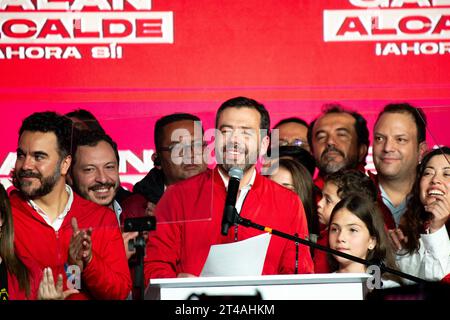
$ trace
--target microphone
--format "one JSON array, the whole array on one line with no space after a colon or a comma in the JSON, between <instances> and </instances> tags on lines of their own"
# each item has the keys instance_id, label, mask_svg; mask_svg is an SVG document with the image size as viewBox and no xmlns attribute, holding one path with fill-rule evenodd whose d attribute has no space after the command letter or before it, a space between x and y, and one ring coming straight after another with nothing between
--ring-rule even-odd
<instances>
[{"instance_id":1,"label":"microphone","mask_svg":"<svg viewBox=\"0 0 450 320\"><path fill-rule=\"evenodd\" d=\"M229 170L228 174L230 178L229 180L227 193L223 215L222 222L221 232L224 236L228 235L229 227L233 225L235 220L234 218L236 209L235 208L240 181L243 176L243 170L237 167L233 167Z\"/></svg>"}]
</instances>

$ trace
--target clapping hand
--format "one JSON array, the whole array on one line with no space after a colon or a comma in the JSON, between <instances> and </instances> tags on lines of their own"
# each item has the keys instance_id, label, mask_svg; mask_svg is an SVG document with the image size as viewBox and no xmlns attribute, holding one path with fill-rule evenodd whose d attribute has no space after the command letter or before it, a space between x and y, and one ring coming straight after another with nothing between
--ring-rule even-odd
<instances>
[{"instance_id":1,"label":"clapping hand","mask_svg":"<svg viewBox=\"0 0 450 320\"><path fill-rule=\"evenodd\" d=\"M81 273L87 265L92 259L92 242L91 238L92 232L92 228L88 228L87 230L80 230L78 227L77 221L74 216L71 221L73 232L70 243L69 248L69 264L79 266Z\"/></svg>"},{"instance_id":2,"label":"clapping hand","mask_svg":"<svg viewBox=\"0 0 450 320\"><path fill-rule=\"evenodd\" d=\"M51 268L45 268L43 272L43 278L40 283L38 291L38 300L63 300L72 294L79 293L79 291L75 289L69 289L63 292L63 276L59 273L56 285L56 287L54 281Z\"/></svg>"}]
</instances>

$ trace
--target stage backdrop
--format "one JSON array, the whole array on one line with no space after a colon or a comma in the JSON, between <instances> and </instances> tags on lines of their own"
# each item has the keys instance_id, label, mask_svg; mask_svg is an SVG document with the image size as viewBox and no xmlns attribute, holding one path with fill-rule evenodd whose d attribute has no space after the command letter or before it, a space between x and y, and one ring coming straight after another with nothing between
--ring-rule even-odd
<instances>
[{"instance_id":1,"label":"stage backdrop","mask_svg":"<svg viewBox=\"0 0 450 320\"><path fill-rule=\"evenodd\" d=\"M331 1L303 0L229 0L225 1L189 0L0 0L0 106L1 110L0 179L7 187L9 173L14 163L18 129L23 118L35 111L52 110L65 112L82 107L93 112L117 142L121 151L121 173L124 184L129 187L152 167L153 125L160 116L174 112L190 112L200 116L206 128L213 127L215 111L223 100L240 95L248 96L265 104L270 111L273 124L284 117L298 116L310 121L318 114L323 103L339 102L362 113L367 119L371 128L379 110L389 102L407 101L424 108L429 120L428 137L429 144L450 144L446 131L450 117L450 0L339 0Z\"/></svg>"}]
</instances>

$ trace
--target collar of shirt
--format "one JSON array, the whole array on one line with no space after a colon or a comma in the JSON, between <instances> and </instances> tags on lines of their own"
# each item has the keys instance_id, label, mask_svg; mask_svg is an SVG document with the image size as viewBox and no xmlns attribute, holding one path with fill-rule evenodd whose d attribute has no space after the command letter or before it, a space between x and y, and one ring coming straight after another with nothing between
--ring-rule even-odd
<instances>
[{"instance_id":1,"label":"collar of shirt","mask_svg":"<svg viewBox=\"0 0 450 320\"><path fill-rule=\"evenodd\" d=\"M254 183L256 176L256 169L253 169L253 171L252 175L248 184L241 188L238 197L236 201L236 205L235 206L238 213L240 213L241 209L242 209L243 203L247 195ZM229 177L225 177L225 175L220 171L222 170L218 170L226 188L228 188Z\"/></svg>"},{"instance_id":2,"label":"collar of shirt","mask_svg":"<svg viewBox=\"0 0 450 320\"><path fill-rule=\"evenodd\" d=\"M71 208L74 199L73 194L72 188L68 185L66 183L65 187L67 192L69 196L69 198L64 209L52 223L49 218L45 211L40 208L33 200L29 200L28 203L45 221L49 225L57 232L60 228L63 222L66 215L67 215Z\"/></svg>"},{"instance_id":3,"label":"collar of shirt","mask_svg":"<svg viewBox=\"0 0 450 320\"><path fill-rule=\"evenodd\" d=\"M381 195L383 202L388 208L392 214L395 222L397 226L399 225L401 217L406 210L408 200L410 196L409 194L397 207L393 204L388 195L383 188L381 184L379 184L379 187Z\"/></svg>"},{"instance_id":4,"label":"collar of shirt","mask_svg":"<svg viewBox=\"0 0 450 320\"><path fill-rule=\"evenodd\" d=\"M113 209L116 215L117 221L118 219L119 227L120 225L120 216L123 210L120 205L116 200L113 200L112 207L113 205Z\"/></svg>"}]
</instances>

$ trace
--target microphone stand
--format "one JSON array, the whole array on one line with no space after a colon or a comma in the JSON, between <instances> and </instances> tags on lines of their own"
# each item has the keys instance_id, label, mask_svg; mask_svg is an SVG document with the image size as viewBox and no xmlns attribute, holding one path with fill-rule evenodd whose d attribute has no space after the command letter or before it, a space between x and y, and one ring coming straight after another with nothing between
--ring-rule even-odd
<instances>
[{"instance_id":1,"label":"microphone stand","mask_svg":"<svg viewBox=\"0 0 450 320\"><path fill-rule=\"evenodd\" d=\"M128 243L128 247L130 251L136 250L135 254L136 258L136 263L134 271L134 275L132 293L132 300L144 300L145 293L144 272L144 262L146 243L144 237L144 231L150 231L156 229L156 218L153 216L142 216L144 217L130 218L125 219L124 224L124 232L132 232L136 231L139 232L135 240L130 240Z\"/></svg>"},{"instance_id":2,"label":"microphone stand","mask_svg":"<svg viewBox=\"0 0 450 320\"><path fill-rule=\"evenodd\" d=\"M146 246L142 231L140 231L134 242L130 241L129 246L133 246L136 251L135 253L136 259L136 263L134 271L134 277L132 293L132 300L144 300L145 287L144 280L144 266L145 248Z\"/></svg>"},{"instance_id":3,"label":"microphone stand","mask_svg":"<svg viewBox=\"0 0 450 320\"><path fill-rule=\"evenodd\" d=\"M390 268L385 266L382 262L376 262L370 261L341 252L318 244L308 240L303 239L299 237L295 236L261 225L255 223L248 219L242 218L237 212L234 207L234 212L233 221L228 221L230 222L247 227L249 227L263 231L310 247L335 255L363 264L366 266L377 265L382 272L387 272L412 281L421 284L429 283L425 280Z\"/></svg>"}]
</instances>

